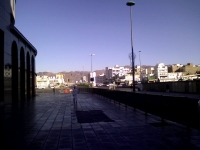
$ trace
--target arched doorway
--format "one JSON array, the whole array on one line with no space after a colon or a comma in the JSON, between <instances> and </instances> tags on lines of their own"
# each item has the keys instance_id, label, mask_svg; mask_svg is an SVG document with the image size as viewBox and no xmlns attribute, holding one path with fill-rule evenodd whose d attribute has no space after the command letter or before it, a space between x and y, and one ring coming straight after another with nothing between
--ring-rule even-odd
<instances>
[{"instance_id":1,"label":"arched doorway","mask_svg":"<svg viewBox=\"0 0 200 150\"><path fill-rule=\"evenodd\" d=\"M12 58L12 63L11 61L12 65L11 64L12 68L12 84L11 82L12 86L12 101L15 102L13 101L18 101L18 51L16 42L14 41L12 44L11 52Z\"/></svg>"},{"instance_id":2,"label":"arched doorway","mask_svg":"<svg viewBox=\"0 0 200 150\"><path fill-rule=\"evenodd\" d=\"M20 96L21 100L25 100L25 57L24 50L25 49L21 48L20 53Z\"/></svg>"},{"instance_id":3,"label":"arched doorway","mask_svg":"<svg viewBox=\"0 0 200 150\"><path fill-rule=\"evenodd\" d=\"M34 98L35 94L35 83L36 85L35 80L35 61L33 55L31 58L31 71L32 83L32 87L31 85L32 89L32 95Z\"/></svg>"},{"instance_id":4,"label":"arched doorway","mask_svg":"<svg viewBox=\"0 0 200 150\"><path fill-rule=\"evenodd\" d=\"M26 73L27 81L26 86L27 84L27 98L29 99L31 96L31 92L32 94L30 86L30 77L31 79L30 74L30 57L29 52L27 52L26 59L27 68Z\"/></svg>"}]
</instances>

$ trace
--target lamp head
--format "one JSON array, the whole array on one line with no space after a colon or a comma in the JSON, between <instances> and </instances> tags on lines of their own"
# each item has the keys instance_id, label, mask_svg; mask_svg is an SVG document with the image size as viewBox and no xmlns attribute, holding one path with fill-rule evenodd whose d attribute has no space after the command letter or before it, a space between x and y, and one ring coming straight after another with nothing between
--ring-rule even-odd
<instances>
[{"instance_id":1,"label":"lamp head","mask_svg":"<svg viewBox=\"0 0 200 150\"><path fill-rule=\"evenodd\" d=\"M135 5L135 2L131 1L130 1L126 3L127 6L131 6Z\"/></svg>"}]
</instances>

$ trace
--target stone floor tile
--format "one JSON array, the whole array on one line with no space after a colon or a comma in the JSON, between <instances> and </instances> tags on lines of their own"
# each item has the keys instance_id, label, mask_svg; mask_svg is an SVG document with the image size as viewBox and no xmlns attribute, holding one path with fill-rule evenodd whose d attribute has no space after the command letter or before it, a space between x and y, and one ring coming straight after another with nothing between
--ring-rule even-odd
<instances>
[{"instance_id":1,"label":"stone floor tile","mask_svg":"<svg viewBox=\"0 0 200 150\"><path fill-rule=\"evenodd\" d=\"M86 94L78 94L79 100L77 104L73 103L71 94L64 94L40 93L33 99L23 105L8 105L0 108L0 139L2 139L3 143L0 147L1 148L6 145L8 149L17 149L24 150L22 149L59 150L76 150L86 149L93 150L121 149L126 150L130 149L143 150L161 150L181 149L196 150L200 149L200 131L193 129L188 132L185 126L170 121L166 121L166 124L162 124L159 117L149 114L146 116L144 112L130 107L125 107L125 106L108 99L96 95ZM85 123L80 123L79 124L76 111L86 111L93 115L92 121L89 119L85 119Z\"/></svg>"}]
</instances>

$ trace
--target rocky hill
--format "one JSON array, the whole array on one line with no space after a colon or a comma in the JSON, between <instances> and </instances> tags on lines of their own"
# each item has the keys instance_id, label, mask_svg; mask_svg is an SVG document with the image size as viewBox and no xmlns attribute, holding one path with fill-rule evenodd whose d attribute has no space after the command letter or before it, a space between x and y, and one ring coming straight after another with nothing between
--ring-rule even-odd
<instances>
[{"instance_id":1,"label":"rocky hill","mask_svg":"<svg viewBox=\"0 0 200 150\"><path fill-rule=\"evenodd\" d=\"M39 76L43 76L45 75L51 77L57 75L55 74L59 74L59 73L64 75L64 79L66 82L68 78L70 82L80 81L84 75L85 76L86 76L87 79L90 72L88 71L73 71L67 72L63 71L63 72L54 73L50 72L38 72L37 75ZM103 73L105 73L105 70L103 69L101 70L95 70L95 71L97 75L97 76ZM150 66L142 65L142 68L148 68L153 66ZM131 68L131 67L127 65L128 66L124 66L124 67L132 69Z\"/></svg>"},{"instance_id":2,"label":"rocky hill","mask_svg":"<svg viewBox=\"0 0 200 150\"><path fill-rule=\"evenodd\" d=\"M55 74L62 74L64 75L64 79L66 82L69 78L69 82L71 82L80 81L84 75L85 77L86 75L86 79L87 78L90 72L88 71L76 71L64 72L66 71L62 72L55 73L49 72L39 72L38 71L37 76L47 76L52 77L57 75ZM95 71L97 75L101 74L105 72L105 70L97 70Z\"/></svg>"}]
</instances>

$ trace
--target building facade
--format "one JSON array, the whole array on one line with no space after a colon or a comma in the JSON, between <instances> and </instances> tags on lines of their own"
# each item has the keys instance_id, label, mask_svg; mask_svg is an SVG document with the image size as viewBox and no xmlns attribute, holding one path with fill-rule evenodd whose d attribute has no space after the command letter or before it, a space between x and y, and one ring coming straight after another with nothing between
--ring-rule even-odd
<instances>
[{"instance_id":1,"label":"building facade","mask_svg":"<svg viewBox=\"0 0 200 150\"><path fill-rule=\"evenodd\" d=\"M117 65L113 66L115 67L106 67L105 70L105 75L107 79L111 79L113 77L117 75L120 77L125 75L126 74L130 72L130 69L125 67L122 67L121 65L121 67Z\"/></svg>"},{"instance_id":2,"label":"building facade","mask_svg":"<svg viewBox=\"0 0 200 150\"><path fill-rule=\"evenodd\" d=\"M37 76L36 79L37 88L49 88L58 87L66 85L66 82L64 80L64 75L62 74L56 74L56 76L50 76L52 77L46 76Z\"/></svg>"},{"instance_id":3,"label":"building facade","mask_svg":"<svg viewBox=\"0 0 200 150\"><path fill-rule=\"evenodd\" d=\"M34 96L35 96L35 85L36 81L35 80L36 76L35 71L35 58L37 54L37 50L23 35L14 25L15 23L15 8L16 0L0 0L0 58L0 85L0 90L4 92L0 92L0 104L5 104L25 100Z\"/></svg>"},{"instance_id":4,"label":"building facade","mask_svg":"<svg viewBox=\"0 0 200 150\"><path fill-rule=\"evenodd\" d=\"M143 68L141 72L141 76L139 77L141 77L141 81L143 82L147 82L147 81L152 79L154 76L154 67L149 67L147 68Z\"/></svg>"},{"instance_id":5,"label":"building facade","mask_svg":"<svg viewBox=\"0 0 200 150\"><path fill-rule=\"evenodd\" d=\"M168 72L181 72L181 68L184 66L181 64L174 64L169 66L168 67Z\"/></svg>"},{"instance_id":6,"label":"building facade","mask_svg":"<svg viewBox=\"0 0 200 150\"><path fill-rule=\"evenodd\" d=\"M185 65L180 68L181 72L182 72L186 75L191 75L196 73L200 71L200 66L196 65L193 65L193 63L187 63L187 65Z\"/></svg>"},{"instance_id":7,"label":"building facade","mask_svg":"<svg viewBox=\"0 0 200 150\"><path fill-rule=\"evenodd\" d=\"M168 67L163 64L165 63L159 63L154 67L154 71L155 79L163 80L162 79L168 78Z\"/></svg>"},{"instance_id":8,"label":"building facade","mask_svg":"<svg viewBox=\"0 0 200 150\"><path fill-rule=\"evenodd\" d=\"M50 83L50 81L48 76L37 76L36 79L36 86L38 89L42 88L40 89L45 88L49 87Z\"/></svg>"},{"instance_id":9,"label":"building facade","mask_svg":"<svg viewBox=\"0 0 200 150\"><path fill-rule=\"evenodd\" d=\"M178 81L182 76L182 72L170 72L172 73L168 73L168 81Z\"/></svg>"},{"instance_id":10,"label":"building facade","mask_svg":"<svg viewBox=\"0 0 200 150\"><path fill-rule=\"evenodd\" d=\"M93 86L96 86L96 72L90 72L88 76L88 79L89 83L93 84Z\"/></svg>"},{"instance_id":11,"label":"building facade","mask_svg":"<svg viewBox=\"0 0 200 150\"><path fill-rule=\"evenodd\" d=\"M101 75L96 76L96 83L99 84L103 84L106 80L106 78L104 74L99 74Z\"/></svg>"}]
</instances>

